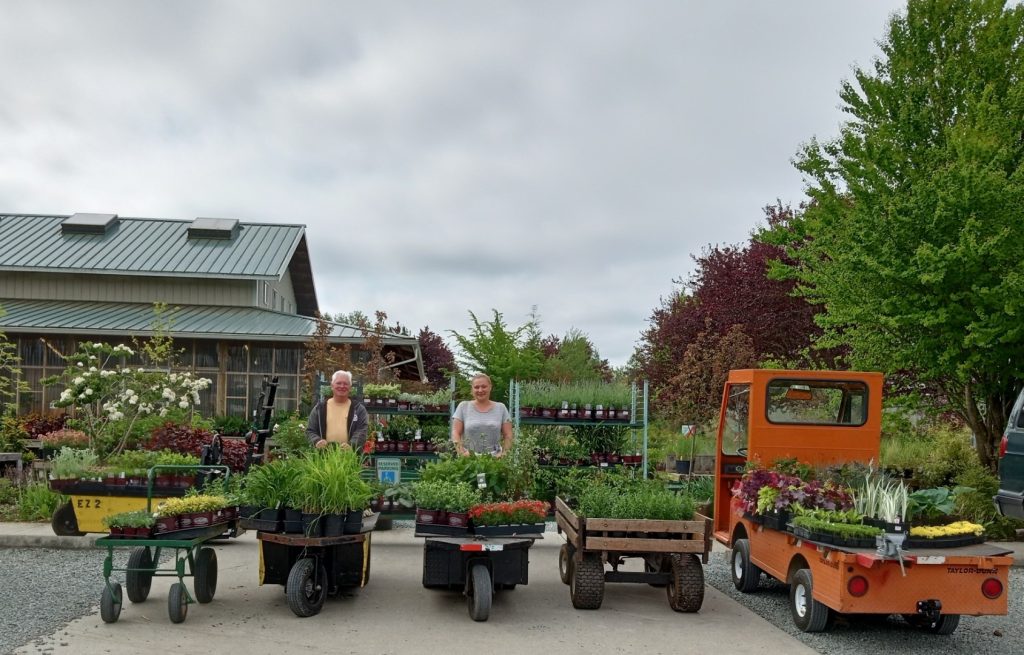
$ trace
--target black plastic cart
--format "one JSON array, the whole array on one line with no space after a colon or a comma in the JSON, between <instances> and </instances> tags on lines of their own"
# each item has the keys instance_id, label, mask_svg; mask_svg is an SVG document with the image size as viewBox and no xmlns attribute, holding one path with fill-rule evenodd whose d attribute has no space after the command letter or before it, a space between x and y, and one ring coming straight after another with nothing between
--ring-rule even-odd
<instances>
[{"instance_id":1,"label":"black plastic cart","mask_svg":"<svg viewBox=\"0 0 1024 655\"><path fill-rule=\"evenodd\" d=\"M536 539L543 538L540 534L506 537L453 536L447 537L422 534L417 532L415 536L424 538L423 587L461 591L466 595L469 614L474 621L486 621L489 617L493 593L499 590L512 590L518 585L528 585L529 549Z\"/></svg>"}]
</instances>

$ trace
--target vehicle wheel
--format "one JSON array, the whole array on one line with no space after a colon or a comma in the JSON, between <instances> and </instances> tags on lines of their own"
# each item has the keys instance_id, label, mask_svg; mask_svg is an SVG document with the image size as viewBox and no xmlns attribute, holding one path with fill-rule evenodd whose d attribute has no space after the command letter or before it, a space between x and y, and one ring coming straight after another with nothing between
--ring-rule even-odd
<instances>
[{"instance_id":1,"label":"vehicle wheel","mask_svg":"<svg viewBox=\"0 0 1024 655\"><path fill-rule=\"evenodd\" d=\"M916 628L919 628L938 635L949 635L953 633L959 625L960 615L946 614L940 614L938 621L931 621L926 617L922 615L910 614L905 614L901 616L907 623Z\"/></svg>"},{"instance_id":2,"label":"vehicle wheel","mask_svg":"<svg viewBox=\"0 0 1024 655\"><path fill-rule=\"evenodd\" d=\"M702 605L704 597L704 577L701 562L694 554L672 554L663 560L662 569L668 568L670 574L670 581L666 590L670 606L677 612L686 612L690 613L699 611Z\"/></svg>"},{"instance_id":3,"label":"vehicle wheel","mask_svg":"<svg viewBox=\"0 0 1024 655\"><path fill-rule=\"evenodd\" d=\"M154 566L149 547L139 547L132 550L127 565L125 580L125 585L128 598L132 603L140 603L146 600L150 592Z\"/></svg>"},{"instance_id":4,"label":"vehicle wheel","mask_svg":"<svg viewBox=\"0 0 1024 655\"><path fill-rule=\"evenodd\" d=\"M750 545L748 539L739 539L734 542L731 558L732 580L736 590L745 593L750 593L757 590L762 574L762 570L750 561Z\"/></svg>"},{"instance_id":5,"label":"vehicle wheel","mask_svg":"<svg viewBox=\"0 0 1024 655\"><path fill-rule=\"evenodd\" d=\"M59 536L82 536L84 532L79 531L77 520L72 503L68 501L55 510L51 520L51 527L54 533Z\"/></svg>"},{"instance_id":6,"label":"vehicle wheel","mask_svg":"<svg viewBox=\"0 0 1024 655\"><path fill-rule=\"evenodd\" d=\"M570 579L570 596L574 609L599 609L603 601L604 587L604 565L599 555L593 554L586 554L581 562L573 566Z\"/></svg>"},{"instance_id":7,"label":"vehicle wheel","mask_svg":"<svg viewBox=\"0 0 1024 655\"><path fill-rule=\"evenodd\" d=\"M794 574L789 593L791 610L794 622L801 631L808 632L820 632L826 630L831 614L831 609L813 598L813 578L809 569L800 569Z\"/></svg>"},{"instance_id":8,"label":"vehicle wheel","mask_svg":"<svg viewBox=\"0 0 1024 655\"><path fill-rule=\"evenodd\" d=\"M487 620L491 609L493 589L490 572L484 564L474 564L471 569L471 584L467 601L470 617L475 621L481 622Z\"/></svg>"},{"instance_id":9,"label":"vehicle wheel","mask_svg":"<svg viewBox=\"0 0 1024 655\"><path fill-rule=\"evenodd\" d=\"M322 564L318 566L315 559L307 557L296 561L289 573L286 587L289 606L296 615L302 617L308 617L319 613L323 605L326 594L326 571Z\"/></svg>"},{"instance_id":10,"label":"vehicle wheel","mask_svg":"<svg viewBox=\"0 0 1024 655\"><path fill-rule=\"evenodd\" d=\"M565 584L569 584L571 576L573 564L573 557L575 553L575 547L568 543L564 543L560 549L558 562L560 579Z\"/></svg>"},{"instance_id":11,"label":"vehicle wheel","mask_svg":"<svg viewBox=\"0 0 1024 655\"><path fill-rule=\"evenodd\" d=\"M104 586L101 597L101 603L100 607L102 620L107 623L113 623L118 620L122 606L122 589L120 584L115 581Z\"/></svg>"},{"instance_id":12,"label":"vehicle wheel","mask_svg":"<svg viewBox=\"0 0 1024 655\"><path fill-rule=\"evenodd\" d=\"M188 600L184 585L182 582L177 582L171 585L168 596L168 611L171 622L176 624L181 623L186 619L188 610Z\"/></svg>"},{"instance_id":13,"label":"vehicle wheel","mask_svg":"<svg viewBox=\"0 0 1024 655\"><path fill-rule=\"evenodd\" d=\"M197 602L204 604L212 601L216 591L218 572L216 553L213 549L204 547L199 549L195 562L194 581L194 588Z\"/></svg>"}]
</instances>

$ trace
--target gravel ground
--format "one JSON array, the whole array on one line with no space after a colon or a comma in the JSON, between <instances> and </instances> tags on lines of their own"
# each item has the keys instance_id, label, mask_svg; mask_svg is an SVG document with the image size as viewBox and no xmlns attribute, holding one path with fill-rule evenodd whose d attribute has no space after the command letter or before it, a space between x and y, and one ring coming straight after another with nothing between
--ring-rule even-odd
<instances>
[{"instance_id":1,"label":"gravel ground","mask_svg":"<svg viewBox=\"0 0 1024 655\"><path fill-rule=\"evenodd\" d=\"M793 624L788 606L788 587L763 579L759 592L743 595L734 589L729 572L728 553L713 553L704 574L707 584L719 590L817 651L832 655L896 652L902 655L964 654L1019 655L1024 652L1024 630L1017 629L1024 621L1024 569L1011 569L1009 587L1011 591L1008 616L964 617L955 633L949 636L932 635L913 629L894 616L884 621L866 619L836 620L829 632L814 634L801 633ZM98 605L102 586L102 563L106 553L100 550L0 549L0 587L3 591L3 610L0 614L0 653L8 653L40 636L52 634L71 621L95 610ZM115 550L115 566L125 566L128 550Z\"/></svg>"},{"instance_id":2,"label":"gravel ground","mask_svg":"<svg viewBox=\"0 0 1024 655\"><path fill-rule=\"evenodd\" d=\"M1024 586L1024 570L1011 567L1009 579L1009 614L1004 616L962 617L957 630L950 636L933 635L913 628L895 616L883 619L860 617L838 617L828 632L811 634L800 632L793 623L789 608L788 587L764 576L757 592L748 595L738 592L732 584L729 567L729 553L713 553L705 572L706 583L727 595L818 652L833 655L895 652L901 655L970 654L985 653L989 655L1019 655L1024 652Z\"/></svg>"}]
</instances>

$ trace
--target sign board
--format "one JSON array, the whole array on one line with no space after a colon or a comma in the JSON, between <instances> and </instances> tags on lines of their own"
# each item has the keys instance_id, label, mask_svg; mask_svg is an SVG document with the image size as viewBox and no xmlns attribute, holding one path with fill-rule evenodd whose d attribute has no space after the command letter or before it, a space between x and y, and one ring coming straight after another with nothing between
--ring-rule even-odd
<instances>
[{"instance_id":1,"label":"sign board","mask_svg":"<svg viewBox=\"0 0 1024 655\"><path fill-rule=\"evenodd\" d=\"M695 424L691 425L687 424L681 425L681 435L688 437L695 437L697 430L697 425Z\"/></svg>"},{"instance_id":2,"label":"sign board","mask_svg":"<svg viewBox=\"0 0 1024 655\"><path fill-rule=\"evenodd\" d=\"M376 460L376 465L377 477L380 482L387 484L398 484L401 480L401 474L402 462L401 458L379 457Z\"/></svg>"}]
</instances>

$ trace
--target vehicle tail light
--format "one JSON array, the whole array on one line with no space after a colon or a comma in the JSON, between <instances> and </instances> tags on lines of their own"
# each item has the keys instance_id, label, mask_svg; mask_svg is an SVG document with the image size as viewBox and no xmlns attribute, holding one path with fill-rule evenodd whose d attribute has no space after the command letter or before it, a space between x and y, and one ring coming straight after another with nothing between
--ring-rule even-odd
<instances>
[{"instance_id":1,"label":"vehicle tail light","mask_svg":"<svg viewBox=\"0 0 1024 655\"><path fill-rule=\"evenodd\" d=\"M988 578L981 584L981 590L984 596L989 599L995 599L1001 596L1003 592L1003 584L998 579L992 578Z\"/></svg>"},{"instance_id":2,"label":"vehicle tail light","mask_svg":"<svg viewBox=\"0 0 1024 655\"><path fill-rule=\"evenodd\" d=\"M1001 439L999 447L998 456L1001 459L1006 455L1008 443L1008 434L1004 433Z\"/></svg>"},{"instance_id":3,"label":"vehicle tail light","mask_svg":"<svg viewBox=\"0 0 1024 655\"><path fill-rule=\"evenodd\" d=\"M869 584L866 578L862 576L855 576L848 581L848 592L855 597L862 597L867 593Z\"/></svg>"}]
</instances>

